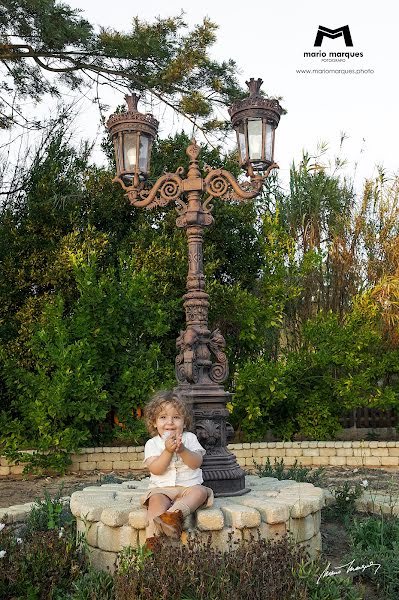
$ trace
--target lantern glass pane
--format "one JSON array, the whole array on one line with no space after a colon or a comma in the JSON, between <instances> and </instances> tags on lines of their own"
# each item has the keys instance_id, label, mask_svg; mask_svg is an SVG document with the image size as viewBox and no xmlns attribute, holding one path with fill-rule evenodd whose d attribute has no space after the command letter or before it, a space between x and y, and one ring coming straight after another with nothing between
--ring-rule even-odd
<instances>
[{"instance_id":1,"label":"lantern glass pane","mask_svg":"<svg viewBox=\"0 0 399 600\"><path fill-rule=\"evenodd\" d=\"M248 133L249 153L249 157L250 161L257 160L261 160L262 156L262 119L249 119L248 122Z\"/></svg>"},{"instance_id":2,"label":"lantern glass pane","mask_svg":"<svg viewBox=\"0 0 399 600\"><path fill-rule=\"evenodd\" d=\"M119 175L123 170L123 163L121 159L121 143L120 145L121 140L120 140L119 136L115 136L113 142L114 142L114 146L116 161L117 174Z\"/></svg>"},{"instance_id":3,"label":"lantern glass pane","mask_svg":"<svg viewBox=\"0 0 399 600\"><path fill-rule=\"evenodd\" d=\"M246 146L246 140L244 124L242 122L237 129L237 140L238 144L239 154L240 163L244 163L248 161Z\"/></svg>"},{"instance_id":4,"label":"lantern glass pane","mask_svg":"<svg viewBox=\"0 0 399 600\"><path fill-rule=\"evenodd\" d=\"M124 170L127 172L135 172L137 159L136 160L137 148L137 133L131 132L125 132L123 141L124 161Z\"/></svg>"},{"instance_id":5,"label":"lantern glass pane","mask_svg":"<svg viewBox=\"0 0 399 600\"><path fill-rule=\"evenodd\" d=\"M139 158L139 169L141 173L148 173L149 155L150 144L150 140L148 136L144 134L140 135Z\"/></svg>"},{"instance_id":6,"label":"lantern glass pane","mask_svg":"<svg viewBox=\"0 0 399 600\"><path fill-rule=\"evenodd\" d=\"M273 140L274 130L271 124L270 123L266 123L266 129L265 150L265 157L267 161L272 162L273 162Z\"/></svg>"}]
</instances>

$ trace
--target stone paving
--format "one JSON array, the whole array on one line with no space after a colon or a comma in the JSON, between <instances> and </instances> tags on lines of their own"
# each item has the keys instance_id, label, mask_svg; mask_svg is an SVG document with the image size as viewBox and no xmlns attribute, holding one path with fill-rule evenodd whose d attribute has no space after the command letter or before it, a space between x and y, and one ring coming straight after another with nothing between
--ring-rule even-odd
<instances>
[{"instance_id":1,"label":"stone paving","mask_svg":"<svg viewBox=\"0 0 399 600\"><path fill-rule=\"evenodd\" d=\"M228 550L230 540L250 540L251 536L271 539L290 533L296 543L306 545L311 556L316 557L321 553L321 536L320 531L321 509L331 501L331 495L328 491L306 483L253 476L246 476L246 486L252 489L249 493L236 497L217 498L213 506L209 508L197 510L195 514L186 518L181 541L185 543L189 534L195 534L206 542L211 535L211 545L224 551ZM148 479L143 480L98 486L91 486L72 494L70 504L72 512L76 518L78 531L85 534L91 553L93 566L98 569L114 570L118 552L125 546L137 547L145 542L145 529L147 522L147 511L140 506L140 498L147 489Z\"/></svg>"}]
</instances>

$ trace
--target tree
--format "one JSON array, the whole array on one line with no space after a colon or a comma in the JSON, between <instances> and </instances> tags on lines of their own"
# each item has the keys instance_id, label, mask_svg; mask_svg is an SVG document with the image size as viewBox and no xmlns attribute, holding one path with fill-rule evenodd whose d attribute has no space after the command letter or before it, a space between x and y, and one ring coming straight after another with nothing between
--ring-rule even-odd
<instances>
[{"instance_id":1,"label":"tree","mask_svg":"<svg viewBox=\"0 0 399 600\"><path fill-rule=\"evenodd\" d=\"M215 40L216 25L207 19L188 32L182 15L163 19L159 18L153 23L142 22L137 17L133 19L132 29L128 34L102 27L98 34L89 22L81 17L80 12L54 0L42 0L33 3L29 0L4 0L0 8L0 59L2 70L0 109L1 127L8 127L15 123L38 127L40 123L28 123L19 104L20 99L29 97L38 102L47 93L59 98L65 86L73 90L105 84L126 91L133 89L144 94L149 99L160 101L186 117L205 132L216 129L224 129L225 123L221 120L217 110L243 94L237 82L237 67L232 59L219 63L210 57L209 50Z\"/></svg>"}]
</instances>

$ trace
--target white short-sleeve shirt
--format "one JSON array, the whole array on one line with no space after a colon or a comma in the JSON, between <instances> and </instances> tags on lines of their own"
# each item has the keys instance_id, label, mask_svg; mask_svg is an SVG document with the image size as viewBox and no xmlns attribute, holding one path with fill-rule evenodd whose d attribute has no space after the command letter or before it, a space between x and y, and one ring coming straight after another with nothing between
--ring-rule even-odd
<instances>
[{"instance_id":1,"label":"white short-sleeve shirt","mask_svg":"<svg viewBox=\"0 0 399 600\"><path fill-rule=\"evenodd\" d=\"M157 475L151 474L149 484L149 488L159 487L180 486L188 487L203 483L202 468L193 469L186 465L181 458L178 453L174 453L167 469L162 475ZM158 435L148 440L145 445L144 454L144 465L149 457L156 457L161 455L165 448L165 441ZM189 450L197 452L203 456L206 452L199 442L195 434L184 431L182 435L182 441L184 446Z\"/></svg>"}]
</instances>

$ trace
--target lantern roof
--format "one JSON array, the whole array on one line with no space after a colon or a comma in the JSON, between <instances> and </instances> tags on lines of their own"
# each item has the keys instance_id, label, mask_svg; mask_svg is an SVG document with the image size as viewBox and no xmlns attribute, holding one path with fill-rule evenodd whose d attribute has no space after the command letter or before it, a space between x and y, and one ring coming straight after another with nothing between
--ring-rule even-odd
<instances>
[{"instance_id":1,"label":"lantern roof","mask_svg":"<svg viewBox=\"0 0 399 600\"><path fill-rule=\"evenodd\" d=\"M259 78L257 79L252 78L245 83L249 89L249 96L242 100L238 100L233 103L228 112L229 112L233 126L233 128L244 120L256 118L264 118L271 122L277 128L283 110L277 99L268 99L260 94L260 90L263 80Z\"/></svg>"},{"instance_id":2,"label":"lantern roof","mask_svg":"<svg viewBox=\"0 0 399 600\"><path fill-rule=\"evenodd\" d=\"M152 114L145 114L138 111L137 106L140 96L134 93L133 94L124 96L128 107L127 112L111 114L106 124L112 136L121 131L136 131L146 133L150 135L154 139L156 136L159 124L158 120L154 118Z\"/></svg>"}]
</instances>

